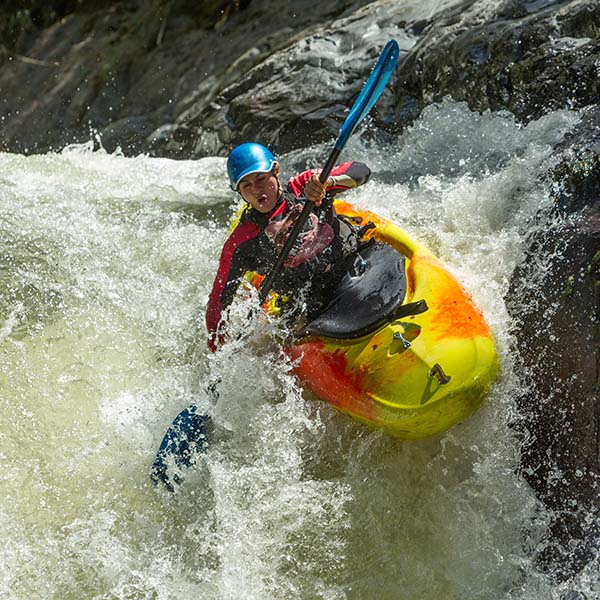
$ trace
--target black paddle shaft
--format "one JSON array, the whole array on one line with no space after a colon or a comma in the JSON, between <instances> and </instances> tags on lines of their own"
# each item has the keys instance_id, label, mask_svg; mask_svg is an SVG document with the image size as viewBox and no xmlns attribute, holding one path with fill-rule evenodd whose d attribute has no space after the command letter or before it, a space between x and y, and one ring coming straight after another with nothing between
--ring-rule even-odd
<instances>
[{"instance_id":1,"label":"black paddle shaft","mask_svg":"<svg viewBox=\"0 0 600 600\"><path fill-rule=\"evenodd\" d=\"M300 232L303 228L313 207L313 203L306 200L303 209L295 223L285 243L283 248L270 272L261 285L259 292L259 299L261 304L265 301L273 285L274 280L280 272L284 263L288 256ZM326 182L342 150L334 147L333 148L323 169L319 175L319 179L322 184Z\"/></svg>"}]
</instances>

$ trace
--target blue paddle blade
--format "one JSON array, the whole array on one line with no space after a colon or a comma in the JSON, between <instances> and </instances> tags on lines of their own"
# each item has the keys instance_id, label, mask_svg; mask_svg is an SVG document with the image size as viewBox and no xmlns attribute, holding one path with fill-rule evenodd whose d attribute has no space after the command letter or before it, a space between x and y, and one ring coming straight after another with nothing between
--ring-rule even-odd
<instances>
[{"instance_id":1,"label":"blue paddle blade","mask_svg":"<svg viewBox=\"0 0 600 600\"><path fill-rule=\"evenodd\" d=\"M397 63L399 55L399 46L395 40L390 40L384 48L368 79L364 85L341 129L335 145L336 150L342 150L346 144L350 136L356 127L370 111L377 101L390 78Z\"/></svg>"},{"instance_id":2,"label":"blue paddle blade","mask_svg":"<svg viewBox=\"0 0 600 600\"><path fill-rule=\"evenodd\" d=\"M210 419L207 415L197 413L196 405L192 405L185 409L177 416L168 429L163 439L152 467L150 478L155 484L162 483L170 492L174 491L174 484L180 484L183 480L176 472L172 476L169 471L169 458L173 461L177 468L192 466L195 455L204 451L207 445L206 434Z\"/></svg>"}]
</instances>

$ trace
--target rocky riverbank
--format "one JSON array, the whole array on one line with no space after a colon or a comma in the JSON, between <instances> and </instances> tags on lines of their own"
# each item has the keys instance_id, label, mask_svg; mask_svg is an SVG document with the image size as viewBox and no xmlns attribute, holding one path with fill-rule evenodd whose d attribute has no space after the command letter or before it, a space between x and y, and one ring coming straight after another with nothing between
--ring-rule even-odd
<instances>
[{"instance_id":1,"label":"rocky riverbank","mask_svg":"<svg viewBox=\"0 0 600 600\"><path fill-rule=\"evenodd\" d=\"M514 274L507 303L514 319L514 338L526 391L519 400L523 416L518 425L524 440L522 473L556 515L552 539L539 560L564 579L584 565L592 554L598 537L588 518L598 507L600 415L599 353L600 300L600 106L600 3L589 0L534 0L415 2L340 0L318 3L301 0L285 3L269 0L195 2L154 1L142 2L63 2L61 11L35 18L20 13L21 36L5 30L0 55L0 149L16 152L44 152L98 136L106 150L182 158L225 154L233 143L258 138L284 152L335 137L344 115L387 38L397 38L402 50L398 71L371 117L371 135L394 135L413 122L423 108L447 96L466 102L473 111L508 110L524 123L556 108L586 109L577 134L557 148L566 158L547 178L554 190L555 210L540 216L542 233L530 236L525 261ZM564 545L564 540L580 540L576 547ZM542 263L544 277L536 276Z\"/></svg>"}]
</instances>

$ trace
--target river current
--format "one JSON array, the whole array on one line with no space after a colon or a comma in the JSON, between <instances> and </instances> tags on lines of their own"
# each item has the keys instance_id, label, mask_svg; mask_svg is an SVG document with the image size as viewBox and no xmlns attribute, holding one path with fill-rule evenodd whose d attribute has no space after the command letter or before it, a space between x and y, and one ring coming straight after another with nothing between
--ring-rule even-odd
<instances>
[{"instance_id":1,"label":"river current","mask_svg":"<svg viewBox=\"0 0 600 600\"><path fill-rule=\"evenodd\" d=\"M552 202L543 176L560 158L552 148L580 120L577 111L555 111L523 127L507 114L474 114L463 104L448 102L428 107L417 122L396 139L377 142L355 133L342 159L366 161L374 171L370 183L345 198L397 222L441 257L481 306L495 334L502 364L501 376L481 410L468 421L435 438L409 442L396 440L353 423L301 390L277 342L277 323L259 322L248 339L211 356L206 349L204 310L229 222L240 200L227 187L224 158L180 161L107 153L93 141L44 155L0 154L0 597L15 599L232 599L528 600L595 597L600 593L598 573L591 566L570 584L556 584L534 567L549 517L518 473L519 445L511 425L519 416L514 400L520 385L514 368L511 324L504 301L512 271L524 256L524 235L540 222L535 216ZM212 414L217 428L210 447L175 495L153 488L148 475L157 446L174 415L193 401ZM328 146L319 146L281 157L284 174L321 163ZM219 402L211 403L202 390L219 377Z\"/></svg>"}]
</instances>

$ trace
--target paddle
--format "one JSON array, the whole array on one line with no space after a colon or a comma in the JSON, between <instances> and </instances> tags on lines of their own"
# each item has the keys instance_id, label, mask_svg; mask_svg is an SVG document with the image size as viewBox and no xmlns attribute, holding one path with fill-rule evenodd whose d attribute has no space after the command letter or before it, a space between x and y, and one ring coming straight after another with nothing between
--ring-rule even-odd
<instances>
[{"instance_id":1,"label":"paddle","mask_svg":"<svg viewBox=\"0 0 600 600\"><path fill-rule=\"evenodd\" d=\"M198 414L196 405L191 405L180 413L174 420L165 434L152 467L151 478L154 483L163 483L169 491L174 491L174 483L181 483L179 475L169 476L168 467L170 460L178 467L191 465L195 453L202 452L206 446L206 431L210 421L210 416ZM364 119L377 101L390 78L397 62L399 50L396 40L390 40L386 45L343 124L334 146L319 177L321 183L325 183L348 140L358 124ZM270 291L274 281L284 264L313 207L313 203L307 200L282 250L270 272L261 285L259 292L260 304L264 302ZM216 395L213 387L209 392Z\"/></svg>"},{"instance_id":2,"label":"paddle","mask_svg":"<svg viewBox=\"0 0 600 600\"><path fill-rule=\"evenodd\" d=\"M179 484L182 480L180 476L175 474L171 477L168 472L170 457L177 468L192 466L194 455L205 450L207 427L211 419L206 415L197 413L196 405L190 405L178 414L169 427L162 441L151 469L150 477L154 484L163 483L169 491L174 492L174 483Z\"/></svg>"},{"instance_id":3,"label":"paddle","mask_svg":"<svg viewBox=\"0 0 600 600\"><path fill-rule=\"evenodd\" d=\"M335 144L319 176L320 183L324 184L327 180L350 136L358 125L370 111L378 99L390 78L398 59L399 49L396 40L390 40L384 48L368 79L364 85L341 129ZM303 209L289 235L283 248L270 272L261 285L259 292L259 299L261 304L265 301L273 285L275 279L280 272L297 238L304 226L313 207L313 203L306 201Z\"/></svg>"}]
</instances>

